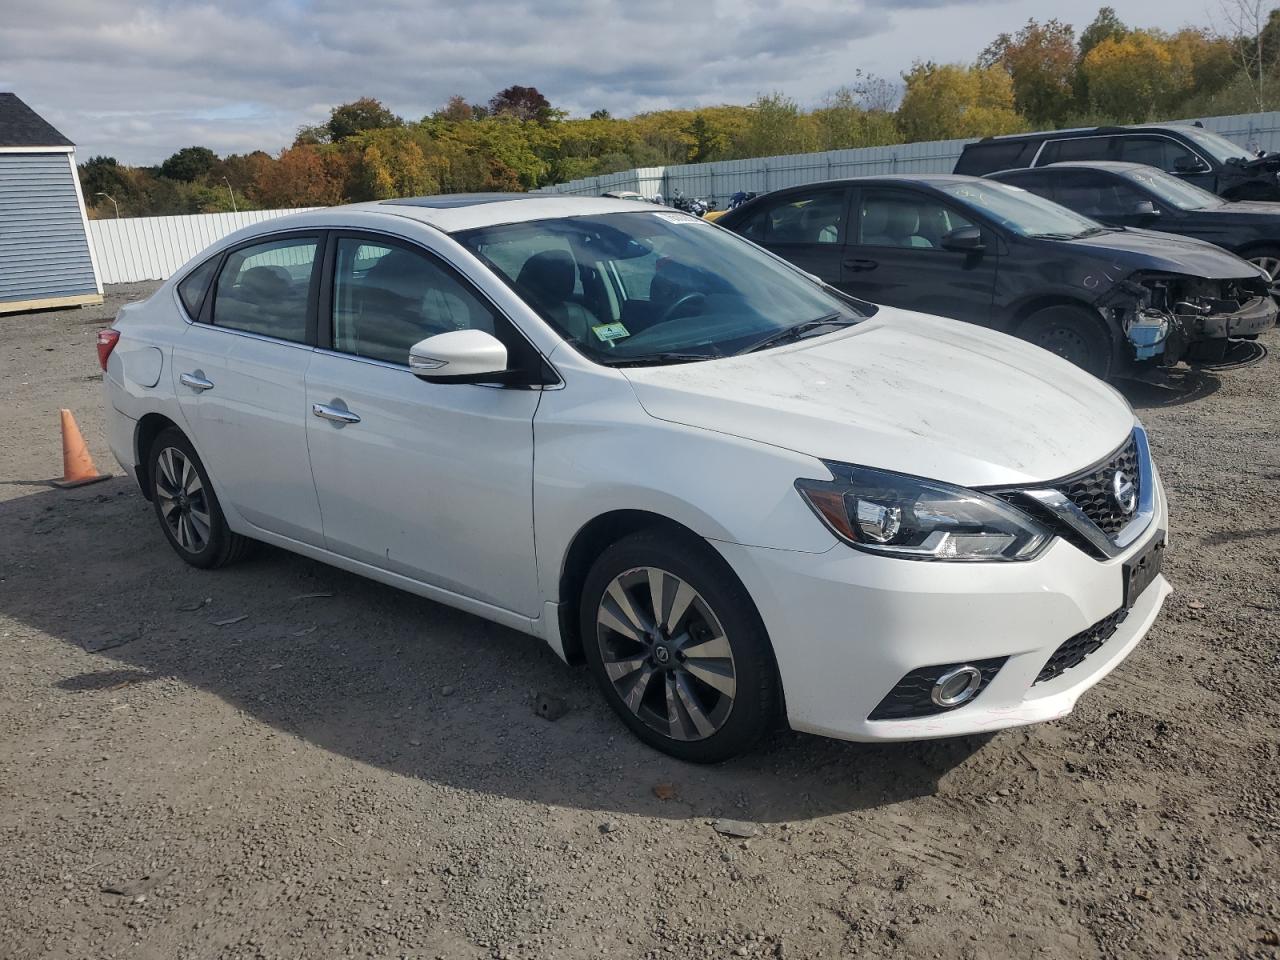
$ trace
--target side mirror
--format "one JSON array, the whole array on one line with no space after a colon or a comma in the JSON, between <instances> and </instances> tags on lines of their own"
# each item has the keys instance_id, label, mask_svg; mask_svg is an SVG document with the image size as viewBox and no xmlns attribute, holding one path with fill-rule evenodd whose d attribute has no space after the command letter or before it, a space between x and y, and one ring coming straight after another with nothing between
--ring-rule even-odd
<instances>
[{"instance_id":1,"label":"side mirror","mask_svg":"<svg viewBox=\"0 0 1280 960\"><path fill-rule=\"evenodd\" d=\"M469 383L502 381L507 371L508 359L506 347L494 336L481 330L467 329L438 334L420 341L410 348L408 362L411 372L424 381L443 383Z\"/></svg>"},{"instance_id":2,"label":"side mirror","mask_svg":"<svg viewBox=\"0 0 1280 960\"><path fill-rule=\"evenodd\" d=\"M1143 217L1158 217L1160 212L1153 202L1148 200L1145 200L1136 202L1131 212L1132 216Z\"/></svg>"},{"instance_id":3,"label":"side mirror","mask_svg":"<svg viewBox=\"0 0 1280 960\"><path fill-rule=\"evenodd\" d=\"M980 228L971 225L956 228L944 235L940 241L942 248L949 250L963 252L978 252L985 248Z\"/></svg>"}]
</instances>

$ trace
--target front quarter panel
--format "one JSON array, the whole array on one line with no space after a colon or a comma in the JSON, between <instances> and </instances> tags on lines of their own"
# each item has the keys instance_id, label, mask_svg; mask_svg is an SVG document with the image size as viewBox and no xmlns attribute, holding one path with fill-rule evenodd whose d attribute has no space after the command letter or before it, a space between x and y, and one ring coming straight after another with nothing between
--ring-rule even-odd
<instances>
[{"instance_id":1,"label":"front quarter panel","mask_svg":"<svg viewBox=\"0 0 1280 960\"><path fill-rule=\"evenodd\" d=\"M822 553L837 543L793 488L796 478L831 476L818 460L789 450L702 429L658 420L645 413L626 379L618 372L589 363L565 349L552 358L566 377L566 389L546 391L536 417L534 496L540 586L544 597L557 599L563 563L574 537L593 519L616 510L640 510L671 519L706 539L769 548Z\"/></svg>"}]
</instances>

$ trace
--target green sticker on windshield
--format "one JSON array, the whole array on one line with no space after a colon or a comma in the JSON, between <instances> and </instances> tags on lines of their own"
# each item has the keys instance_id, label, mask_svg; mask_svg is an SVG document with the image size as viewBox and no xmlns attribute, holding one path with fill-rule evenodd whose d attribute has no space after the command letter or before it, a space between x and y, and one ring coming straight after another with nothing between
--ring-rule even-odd
<instances>
[{"instance_id":1,"label":"green sticker on windshield","mask_svg":"<svg viewBox=\"0 0 1280 960\"><path fill-rule=\"evenodd\" d=\"M618 322L602 324L592 326L592 331L598 339L604 342L608 342L630 336L630 334L622 323Z\"/></svg>"}]
</instances>

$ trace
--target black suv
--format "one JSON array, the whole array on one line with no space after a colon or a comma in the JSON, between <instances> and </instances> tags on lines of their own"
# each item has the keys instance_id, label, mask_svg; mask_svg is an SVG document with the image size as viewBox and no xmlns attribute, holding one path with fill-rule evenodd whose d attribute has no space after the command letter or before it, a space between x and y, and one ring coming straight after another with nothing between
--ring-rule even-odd
<instances>
[{"instance_id":1,"label":"black suv","mask_svg":"<svg viewBox=\"0 0 1280 960\"><path fill-rule=\"evenodd\" d=\"M977 176L1013 168L1039 167L1065 161L1119 161L1145 164L1178 176L1213 193L1232 200L1280 200L1280 154L1253 156L1234 142L1197 124L1175 124L1088 128L986 138L966 145L954 169L954 173Z\"/></svg>"},{"instance_id":2,"label":"black suv","mask_svg":"<svg viewBox=\"0 0 1280 960\"><path fill-rule=\"evenodd\" d=\"M1134 366L1172 364L1183 358L1220 359L1230 336L1254 335L1274 324L1278 309L1268 293L1268 276L1257 267L1209 243L1154 232L1108 228L1032 193L991 180L951 175L869 177L816 183L769 193L726 213L717 223L761 245L840 290L869 301L969 321L1014 334L1053 351L1100 377L1134 372Z\"/></svg>"},{"instance_id":3,"label":"black suv","mask_svg":"<svg viewBox=\"0 0 1280 960\"><path fill-rule=\"evenodd\" d=\"M988 174L988 178L1021 187L1107 225L1151 229L1207 241L1229 250L1267 271L1272 278L1272 295L1280 295L1280 203L1229 201L1162 171L1145 165L1117 162L1088 163L1058 163L1045 167L1011 170Z\"/></svg>"}]
</instances>

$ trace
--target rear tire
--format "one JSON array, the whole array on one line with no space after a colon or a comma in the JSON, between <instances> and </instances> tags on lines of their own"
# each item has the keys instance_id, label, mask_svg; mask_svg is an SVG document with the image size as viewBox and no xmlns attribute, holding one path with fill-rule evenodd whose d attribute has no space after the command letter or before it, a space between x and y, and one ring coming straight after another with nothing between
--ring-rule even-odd
<instances>
[{"instance_id":1,"label":"rear tire","mask_svg":"<svg viewBox=\"0 0 1280 960\"><path fill-rule=\"evenodd\" d=\"M626 725L645 743L680 760L714 764L750 750L775 723L782 698L772 649L752 599L722 557L698 538L666 531L640 531L608 547L591 568L581 594L579 617L585 657L604 697Z\"/></svg>"},{"instance_id":2,"label":"rear tire","mask_svg":"<svg viewBox=\"0 0 1280 960\"><path fill-rule=\"evenodd\" d=\"M1096 318L1082 308L1066 305L1045 308L1036 312L1023 322L1017 331L1019 337L1058 355L1104 381L1112 373L1114 356L1114 342L1110 332L1100 317Z\"/></svg>"},{"instance_id":3,"label":"rear tire","mask_svg":"<svg viewBox=\"0 0 1280 960\"><path fill-rule=\"evenodd\" d=\"M193 566L204 569L218 568L241 559L249 553L256 542L230 531L206 471L189 440L177 428L168 428L156 436L148 455L148 474L152 502L163 533L180 557Z\"/></svg>"}]
</instances>

